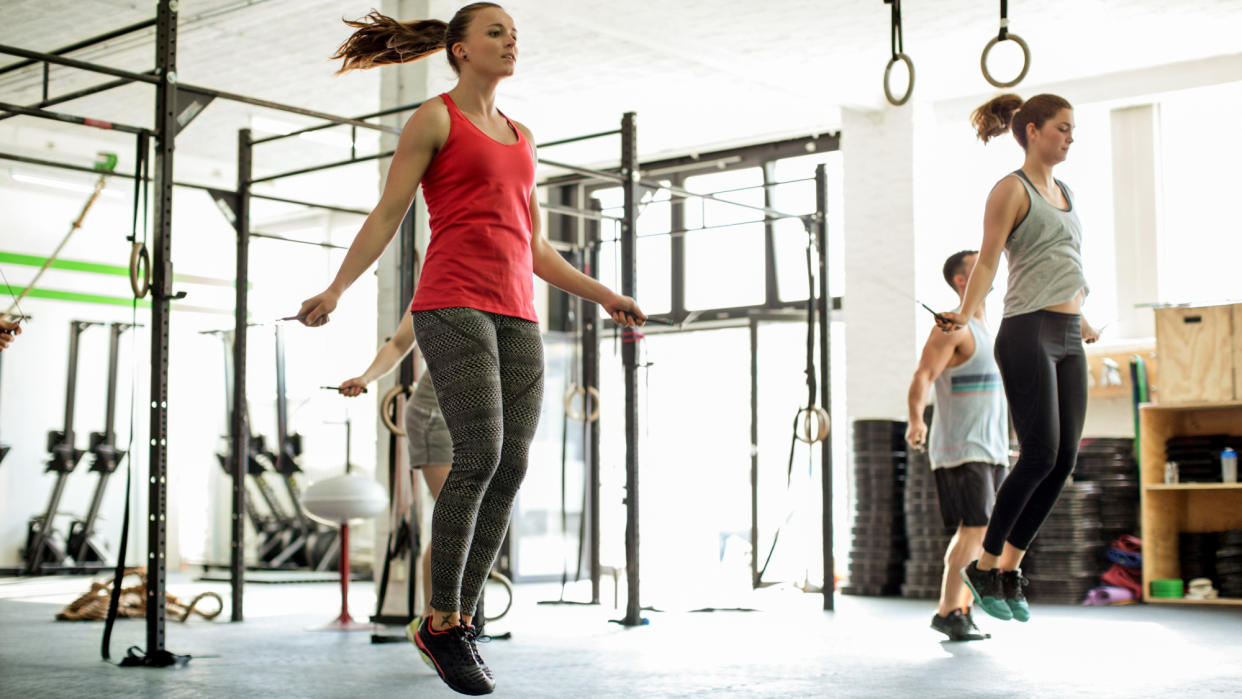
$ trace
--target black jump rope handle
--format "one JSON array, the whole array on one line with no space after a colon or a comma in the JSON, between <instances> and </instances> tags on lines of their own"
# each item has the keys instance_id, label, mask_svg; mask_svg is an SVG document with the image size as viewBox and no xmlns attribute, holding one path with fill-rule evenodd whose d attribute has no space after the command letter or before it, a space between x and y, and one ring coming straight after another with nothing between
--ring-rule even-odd
<instances>
[{"instance_id":1,"label":"black jump rope handle","mask_svg":"<svg viewBox=\"0 0 1242 699\"><path fill-rule=\"evenodd\" d=\"M330 390L334 391L341 392L341 389L337 386L321 386L320 388L324 390ZM364 393L368 393L368 389L364 387L361 392Z\"/></svg>"}]
</instances>

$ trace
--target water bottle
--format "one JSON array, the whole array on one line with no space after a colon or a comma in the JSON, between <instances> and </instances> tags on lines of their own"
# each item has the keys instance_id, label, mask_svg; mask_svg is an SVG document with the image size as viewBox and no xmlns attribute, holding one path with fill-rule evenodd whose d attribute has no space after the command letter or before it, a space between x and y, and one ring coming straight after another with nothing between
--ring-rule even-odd
<instances>
[{"instance_id":1,"label":"water bottle","mask_svg":"<svg viewBox=\"0 0 1242 699\"><path fill-rule=\"evenodd\" d=\"M1221 453L1222 482L1227 483L1237 483L1237 454L1232 448L1226 447Z\"/></svg>"}]
</instances>

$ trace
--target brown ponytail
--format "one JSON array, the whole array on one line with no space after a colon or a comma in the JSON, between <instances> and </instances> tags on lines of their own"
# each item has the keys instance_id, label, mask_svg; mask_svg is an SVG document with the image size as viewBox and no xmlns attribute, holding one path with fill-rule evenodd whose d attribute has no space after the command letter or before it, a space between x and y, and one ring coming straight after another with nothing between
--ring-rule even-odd
<instances>
[{"instance_id":1,"label":"brown ponytail","mask_svg":"<svg viewBox=\"0 0 1242 699\"><path fill-rule=\"evenodd\" d=\"M353 70L367 69L382 65L411 62L445 49L449 63L455 72L460 72L456 57L451 53L451 47L464 39L470 22L477 11L487 7L501 8L498 4L487 2L476 2L460 8L449 23L438 20L419 20L400 22L374 10L360 20L343 20L356 30L337 50L332 59L344 59L338 74Z\"/></svg>"},{"instance_id":2,"label":"brown ponytail","mask_svg":"<svg viewBox=\"0 0 1242 699\"><path fill-rule=\"evenodd\" d=\"M1037 95L1024 102L1018 95L1010 93L997 96L973 111L970 118L980 140L986 143L993 138L1010 130L1023 149L1027 149L1026 125L1033 124L1039 129L1061 109L1072 109L1072 105L1062 97L1051 94L1043 94Z\"/></svg>"}]
</instances>

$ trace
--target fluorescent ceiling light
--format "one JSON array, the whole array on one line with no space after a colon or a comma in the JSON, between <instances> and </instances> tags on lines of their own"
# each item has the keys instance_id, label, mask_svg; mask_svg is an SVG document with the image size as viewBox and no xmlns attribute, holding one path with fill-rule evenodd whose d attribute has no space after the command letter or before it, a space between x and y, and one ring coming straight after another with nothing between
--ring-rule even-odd
<instances>
[{"instance_id":1,"label":"fluorescent ceiling light","mask_svg":"<svg viewBox=\"0 0 1242 699\"><path fill-rule=\"evenodd\" d=\"M94 186L80 182L40 176L11 172L10 177L17 182L82 193L90 193L94 192ZM128 196L117 191L105 188L100 195L111 198L122 199Z\"/></svg>"}]
</instances>

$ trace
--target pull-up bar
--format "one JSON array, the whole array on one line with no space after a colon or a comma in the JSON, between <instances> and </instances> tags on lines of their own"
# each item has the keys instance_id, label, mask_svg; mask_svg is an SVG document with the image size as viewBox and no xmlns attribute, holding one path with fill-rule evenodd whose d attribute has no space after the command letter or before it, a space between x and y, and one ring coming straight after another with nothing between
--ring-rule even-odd
<instances>
[{"instance_id":1,"label":"pull-up bar","mask_svg":"<svg viewBox=\"0 0 1242 699\"><path fill-rule=\"evenodd\" d=\"M787 213L770 207L745 203L721 198L709 193L696 193L673 185L645 180L635 177L633 182L644 188L656 191L666 191L681 197L706 199L762 212L771 217L783 219L788 218L799 218L799 215ZM560 162L539 158L540 163L568 171L622 184L627 184L630 179L620 174L590 169Z\"/></svg>"},{"instance_id":2,"label":"pull-up bar","mask_svg":"<svg viewBox=\"0 0 1242 699\"><path fill-rule=\"evenodd\" d=\"M399 135L400 129L356 119L348 118L308 109L200 86L177 83L176 86L179 91L217 98L330 121L336 124L346 124ZM138 82L158 86L164 82L158 75L148 73L137 73L51 54L37 52L6 45L0 45L0 54L7 54L28 59L27 66L39 62L61 65L86 71L110 75L132 82ZM175 73L171 73L171 82L175 82ZM115 83L111 87L116 87L126 83Z\"/></svg>"}]
</instances>

